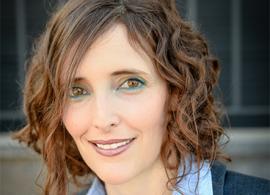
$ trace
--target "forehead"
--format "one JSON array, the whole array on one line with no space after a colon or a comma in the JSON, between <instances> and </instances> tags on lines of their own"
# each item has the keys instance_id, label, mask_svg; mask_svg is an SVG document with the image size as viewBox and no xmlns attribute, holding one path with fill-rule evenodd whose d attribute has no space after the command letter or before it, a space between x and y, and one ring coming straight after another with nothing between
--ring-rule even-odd
<instances>
[{"instance_id":1,"label":"forehead","mask_svg":"<svg viewBox=\"0 0 270 195\"><path fill-rule=\"evenodd\" d=\"M128 37L128 33L126 27L122 24L115 24L106 32L97 39L90 47L83 57L76 73L76 76L83 76L87 72L92 72L98 74L104 73L104 71L122 68L135 68L147 72L151 74L155 74L155 70L154 66L153 61L149 56L142 48L140 48L138 44L131 44L131 43ZM149 51L150 53L150 47L148 47Z\"/></svg>"}]
</instances>

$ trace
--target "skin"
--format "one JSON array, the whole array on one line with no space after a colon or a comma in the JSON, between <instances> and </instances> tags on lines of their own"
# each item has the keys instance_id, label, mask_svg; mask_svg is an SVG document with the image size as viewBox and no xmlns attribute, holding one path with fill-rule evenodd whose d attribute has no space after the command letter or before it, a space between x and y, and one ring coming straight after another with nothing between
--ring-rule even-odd
<instances>
[{"instance_id":1,"label":"skin","mask_svg":"<svg viewBox=\"0 0 270 195\"><path fill-rule=\"evenodd\" d=\"M100 37L89 49L85 55L75 75L75 81L69 93L70 99L65 108L63 116L63 122L71 136L72 136L86 164L90 167L105 184L106 191L109 195L134 194L171 194L166 190L167 177L160 156L160 150L165 129L165 104L168 93L167 92L166 82L159 77L150 58L139 49L134 49L129 43L125 26L121 24L116 24L110 30ZM111 157L105 157L96 152L89 141L94 140L125 139L128 138L136 138L131 144L128 149L119 155ZM128 70L137 71L141 73L124 74L121 70ZM130 83L134 78L137 79Z\"/></svg>"}]
</instances>

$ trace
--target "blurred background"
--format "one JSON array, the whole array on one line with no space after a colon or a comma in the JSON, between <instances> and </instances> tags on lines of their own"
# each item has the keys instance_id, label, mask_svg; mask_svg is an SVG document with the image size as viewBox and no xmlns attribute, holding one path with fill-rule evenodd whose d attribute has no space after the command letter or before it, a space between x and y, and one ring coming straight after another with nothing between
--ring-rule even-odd
<instances>
[{"instance_id":1,"label":"blurred background","mask_svg":"<svg viewBox=\"0 0 270 195\"><path fill-rule=\"evenodd\" d=\"M252 0L177 0L177 7L184 18L192 22L193 26L201 32L208 39L211 52L220 59L221 67L221 76L219 85L223 95L222 100L225 105L229 120L223 123L230 138L230 142L223 148L233 159L232 164L227 164L229 168L240 172L270 179L270 108L269 71L270 63L269 58L270 54L269 27L269 0L256 1ZM21 195L41 194L41 189L34 183L41 184L43 175L39 176L41 170L45 169L39 157L31 151L10 139L10 133L22 126L24 122L24 116L22 112L22 94L21 90L24 82L25 68L25 61L29 56L33 42L45 27L46 22L56 5L65 1L49 0L0 0L0 7L1 13L0 42L0 149L0 194L4 195L23 194Z\"/></svg>"}]
</instances>

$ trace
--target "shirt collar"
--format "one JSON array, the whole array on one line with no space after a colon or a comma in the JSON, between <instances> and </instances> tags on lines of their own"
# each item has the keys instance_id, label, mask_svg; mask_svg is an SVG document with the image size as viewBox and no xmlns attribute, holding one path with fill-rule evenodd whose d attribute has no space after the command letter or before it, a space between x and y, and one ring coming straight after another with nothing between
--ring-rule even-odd
<instances>
[{"instance_id":1,"label":"shirt collar","mask_svg":"<svg viewBox=\"0 0 270 195\"><path fill-rule=\"evenodd\" d=\"M181 192L185 195L192 195L196 194L203 195L213 195L212 182L211 172L210 165L207 161L205 161L201 163L199 167L198 166L196 162L192 162L190 166L188 162L187 165L187 170L190 170L189 174L184 177L177 185L177 188L181 190ZM178 172L178 176L182 175L183 170L183 166L179 166ZM179 192L175 190L176 191L173 191L172 195L179 195ZM199 183L198 181L197 183L198 179L199 177ZM196 188L197 185L197 190Z\"/></svg>"}]
</instances>

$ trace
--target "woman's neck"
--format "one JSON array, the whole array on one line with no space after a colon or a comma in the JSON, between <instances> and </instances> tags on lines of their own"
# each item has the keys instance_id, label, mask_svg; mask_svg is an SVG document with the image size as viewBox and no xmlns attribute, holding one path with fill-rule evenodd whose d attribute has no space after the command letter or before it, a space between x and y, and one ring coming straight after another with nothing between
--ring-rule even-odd
<instances>
[{"instance_id":1,"label":"woman's neck","mask_svg":"<svg viewBox=\"0 0 270 195\"><path fill-rule=\"evenodd\" d=\"M166 172L162 162L161 159L157 161L156 161L152 168L139 174L129 181L128 182L117 185L105 184L106 191L108 195L136 195L140 194L155 195L171 195L173 191L169 191L167 188L167 182L168 180ZM175 172L175 174L171 174L169 175L170 177L178 175Z\"/></svg>"}]
</instances>

